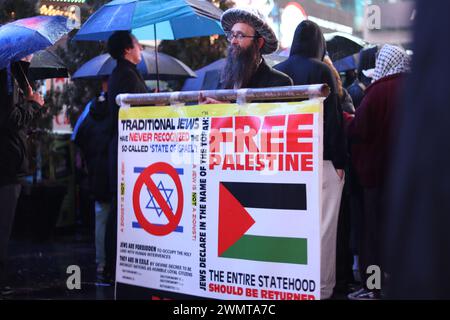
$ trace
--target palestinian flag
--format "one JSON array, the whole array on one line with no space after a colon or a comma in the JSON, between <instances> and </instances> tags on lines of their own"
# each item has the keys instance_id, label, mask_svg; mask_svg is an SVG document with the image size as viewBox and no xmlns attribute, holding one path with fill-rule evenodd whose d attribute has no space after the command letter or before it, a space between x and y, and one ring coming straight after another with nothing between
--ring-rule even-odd
<instances>
[{"instance_id":1,"label":"palestinian flag","mask_svg":"<svg viewBox=\"0 0 450 320\"><path fill-rule=\"evenodd\" d=\"M307 239L301 238L283 237L283 231L277 230L279 235L274 236L270 229L272 228L271 223L280 222L273 220L286 218L285 212L289 215L303 214L307 208L306 193L306 184L248 183L223 182L219 183L219 216L218 253L219 257L271 262L307 265ZM259 235L251 234L251 230L259 229ZM262 232L269 235L261 235Z\"/></svg>"}]
</instances>

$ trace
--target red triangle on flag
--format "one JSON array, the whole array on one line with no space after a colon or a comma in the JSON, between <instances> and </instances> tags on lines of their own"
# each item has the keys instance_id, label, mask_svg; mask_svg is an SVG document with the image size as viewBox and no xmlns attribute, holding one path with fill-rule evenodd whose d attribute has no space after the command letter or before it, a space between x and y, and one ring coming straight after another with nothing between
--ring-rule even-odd
<instances>
[{"instance_id":1,"label":"red triangle on flag","mask_svg":"<svg viewBox=\"0 0 450 320\"><path fill-rule=\"evenodd\" d=\"M220 256L241 238L255 222L248 212L236 198L230 192L221 182L219 185L219 221L218 254Z\"/></svg>"}]
</instances>

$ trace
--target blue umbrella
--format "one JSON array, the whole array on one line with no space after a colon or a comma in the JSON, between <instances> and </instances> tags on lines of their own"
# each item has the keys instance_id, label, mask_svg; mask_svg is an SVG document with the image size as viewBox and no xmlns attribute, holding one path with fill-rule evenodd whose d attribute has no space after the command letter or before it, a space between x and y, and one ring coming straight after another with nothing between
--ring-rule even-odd
<instances>
[{"instance_id":1,"label":"blue umbrella","mask_svg":"<svg viewBox=\"0 0 450 320\"><path fill-rule=\"evenodd\" d=\"M88 61L77 70L72 77L72 79L98 79L110 75L116 66L116 60L112 58L109 54L102 54ZM159 75L161 80L172 80L196 77L196 73L182 62L166 54L160 53L159 56ZM142 51L142 61L136 66L145 79L150 80L156 79L155 60L155 56L146 51Z\"/></svg>"},{"instance_id":2,"label":"blue umbrella","mask_svg":"<svg viewBox=\"0 0 450 320\"><path fill-rule=\"evenodd\" d=\"M104 5L91 16L83 25L74 38L74 40L95 41L106 41L113 32L121 30L130 30L140 40L170 40L193 37L204 36L215 34L224 34L219 21L222 11L208 1L196 0L115 0Z\"/></svg>"},{"instance_id":3,"label":"blue umbrella","mask_svg":"<svg viewBox=\"0 0 450 320\"><path fill-rule=\"evenodd\" d=\"M7 24L0 27L0 69L5 68L10 62L19 60L26 56L35 52L46 48L52 45L72 29L68 27L67 18L60 16L36 16L29 18L21 19Z\"/></svg>"},{"instance_id":4,"label":"blue umbrella","mask_svg":"<svg viewBox=\"0 0 450 320\"><path fill-rule=\"evenodd\" d=\"M138 40L155 40L155 49L156 47L156 40L171 40L217 34L224 34L219 21L222 11L208 1L200 0L115 0L104 5L91 16L83 25L74 38L74 40L96 41L107 40L113 32L121 30L131 30ZM159 76L158 57L157 50L155 50L155 60L157 79L157 87L159 92Z\"/></svg>"},{"instance_id":5,"label":"blue umbrella","mask_svg":"<svg viewBox=\"0 0 450 320\"><path fill-rule=\"evenodd\" d=\"M197 70L196 69L197 78L193 79L187 79L183 85L181 91L190 91L203 90L211 89L206 83L209 77L214 76L212 75L219 77L220 71L225 64L225 59L220 59L212 63Z\"/></svg>"},{"instance_id":6,"label":"blue umbrella","mask_svg":"<svg viewBox=\"0 0 450 320\"><path fill-rule=\"evenodd\" d=\"M356 70L357 68L357 64L355 55L352 55L344 58L333 62L333 64L338 72L344 72L350 70Z\"/></svg>"},{"instance_id":7,"label":"blue umbrella","mask_svg":"<svg viewBox=\"0 0 450 320\"><path fill-rule=\"evenodd\" d=\"M216 88L220 80L220 74L226 62L223 58L214 62L195 71L197 76L196 78L192 79L186 79L181 90L182 91L212 90ZM275 54L265 55L264 58L267 64L272 67L277 64L283 62L288 57L273 53Z\"/></svg>"}]
</instances>

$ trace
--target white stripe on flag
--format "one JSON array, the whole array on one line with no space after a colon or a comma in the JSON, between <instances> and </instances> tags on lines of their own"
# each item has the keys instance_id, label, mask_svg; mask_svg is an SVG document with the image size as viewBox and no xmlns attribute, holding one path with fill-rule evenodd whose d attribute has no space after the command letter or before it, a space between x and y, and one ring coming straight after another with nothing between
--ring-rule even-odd
<instances>
[{"instance_id":1,"label":"white stripe on flag","mask_svg":"<svg viewBox=\"0 0 450 320\"><path fill-rule=\"evenodd\" d=\"M245 234L249 235L268 236L302 238L310 238L315 233L311 225L311 217L307 216L312 213L306 211L286 210L267 209L245 208L256 222Z\"/></svg>"}]
</instances>

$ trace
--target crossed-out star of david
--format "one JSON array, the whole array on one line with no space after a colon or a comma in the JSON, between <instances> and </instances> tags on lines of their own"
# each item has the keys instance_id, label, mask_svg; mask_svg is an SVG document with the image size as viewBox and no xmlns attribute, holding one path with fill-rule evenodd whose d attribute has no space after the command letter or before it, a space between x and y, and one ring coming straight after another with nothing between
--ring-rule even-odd
<instances>
[{"instance_id":1,"label":"crossed-out star of david","mask_svg":"<svg viewBox=\"0 0 450 320\"><path fill-rule=\"evenodd\" d=\"M161 194L165 199L168 205L173 212L173 208L172 205L170 201L170 198L172 194L174 189L166 188L164 186L162 182L163 181L160 181L157 187ZM146 209L151 209L155 210L159 218L163 212L161 208L158 204L154 197L151 193L149 189L147 187L147 190L150 196L150 199L147 205L146 204Z\"/></svg>"}]
</instances>

